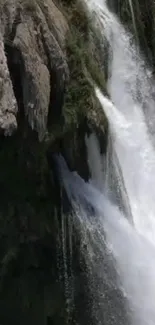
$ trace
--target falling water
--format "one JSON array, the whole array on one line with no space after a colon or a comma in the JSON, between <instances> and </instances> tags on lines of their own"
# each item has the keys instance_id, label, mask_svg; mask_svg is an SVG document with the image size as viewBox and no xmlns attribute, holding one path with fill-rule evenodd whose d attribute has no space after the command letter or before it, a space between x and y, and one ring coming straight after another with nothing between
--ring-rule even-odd
<instances>
[{"instance_id":1,"label":"falling water","mask_svg":"<svg viewBox=\"0 0 155 325\"><path fill-rule=\"evenodd\" d=\"M135 33L135 35L137 39L138 42L138 36L136 24L135 15L133 7L133 4L132 0L129 0L129 4L132 18L133 25Z\"/></svg>"},{"instance_id":2,"label":"falling water","mask_svg":"<svg viewBox=\"0 0 155 325\"><path fill-rule=\"evenodd\" d=\"M98 140L95 134L91 134L90 137L90 138L86 135L85 141L88 149L89 154L88 159L88 163L90 167L90 171L92 176L91 181L99 190L103 191L104 182L103 173L103 163L102 158L98 153L100 149L99 150L99 145ZM98 159L95 158L98 157Z\"/></svg>"},{"instance_id":3,"label":"falling water","mask_svg":"<svg viewBox=\"0 0 155 325\"><path fill-rule=\"evenodd\" d=\"M96 263L96 255L99 254L99 259L104 261L105 253L105 243L109 253L115 258L115 267L120 280L119 284L124 296L130 303L132 324L137 325L153 325L155 321L155 303L154 299L155 289L155 279L154 275L155 265L155 250L153 245L144 237L138 233L128 220L121 212L118 207L108 200L107 197L91 184L84 182L77 173L70 172L62 158L59 158L59 164L64 185L76 216L81 224L81 228L86 228L89 233L89 249L92 261L92 267L95 262L96 274L96 276L102 277L102 281L111 281L111 288L115 279L104 273L104 262L101 262L99 266ZM104 324L103 319L99 320L98 324ZM118 324L117 317L115 321L111 324ZM96 291L96 300L99 293ZM105 303L102 307L104 313ZM113 304L113 313L115 308Z\"/></svg>"},{"instance_id":4,"label":"falling water","mask_svg":"<svg viewBox=\"0 0 155 325\"><path fill-rule=\"evenodd\" d=\"M88 9L95 13L95 22L101 33L109 41L111 48L108 88L111 99L115 106L96 89L96 92L102 104L109 121L114 145L119 161L121 167L125 185L130 202L131 209L135 226L138 232L140 232L155 244L155 193L154 189L155 179L155 156L153 144L155 140L154 132L155 128L155 122L154 105L155 107L153 88L155 89L150 70L146 66L144 60L140 58L133 43L131 35L127 34L123 27L114 15L109 12L104 1L99 0L95 3L92 1L88 2ZM147 111L146 115L143 114Z\"/></svg>"},{"instance_id":5,"label":"falling water","mask_svg":"<svg viewBox=\"0 0 155 325\"><path fill-rule=\"evenodd\" d=\"M146 67L145 62L140 58L132 41L131 36L127 34L114 15L111 15L105 7L94 5L96 13L96 19L98 19L100 27L105 34L111 46L110 69L110 73L108 85L109 94L114 105L106 98L102 94L97 88L96 93L108 118L113 143L121 168L132 214L134 225L134 232L136 229L136 236L142 236L144 240L150 241L150 253L147 245L143 247L147 252L148 265L144 256L142 266L141 264L140 251L134 262L134 253L135 245L131 251L133 260L131 262L132 270L139 271L139 278L135 286L134 278L128 269L125 280L126 284L134 285L135 290L132 299L139 298L140 288L137 288L138 282L140 287L143 280L143 272L148 268L148 275L146 271L146 287L143 293L146 297L145 306L151 307L147 311L141 308L141 312L143 316L143 323L150 324L155 323L155 319L154 315L155 305L151 303L155 294L153 271L155 266L153 261L155 249L155 191L154 187L155 181L155 150L153 146L154 142L150 134L154 135L153 131L154 125L154 106L155 106L153 89L154 83L151 76L151 72ZM149 273L152 270L152 278ZM147 119L145 114L147 109ZM141 237L137 237L139 241Z\"/></svg>"},{"instance_id":6,"label":"falling water","mask_svg":"<svg viewBox=\"0 0 155 325\"><path fill-rule=\"evenodd\" d=\"M103 40L106 38L110 45L111 51L109 61L109 87L110 97L119 110L125 113L127 118L132 118L132 114L135 113L135 105L139 104L145 113L145 117L149 130L153 137L152 141L155 143L155 116L154 112L155 90L155 84L152 72L147 66L145 60L141 57L140 59L139 51L137 51L137 46L135 46L133 36L126 31L120 23L115 15L110 12L105 4L106 0L85 0L89 10L93 16L94 24L98 29ZM126 109L126 106L130 107L130 109Z\"/></svg>"},{"instance_id":7,"label":"falling water","mask_svg":"<svg viewBox=\"0 0 155 325\"><path fill-rule=\"evenodd\" d=\"M131 219L131 212L128 200L128 198L122 175L121 169L119 163L118 157L112 142L111 135L109 137L107 145L107 151L106 155L100 155L100 148L97 137L93 132L92 134L86 137L86 144L88 151L88 162L91 174L91 178L90 183L92 184L101 191L106 193L107 197L111 200L118 205L121 210L124 211L130 221Z\"/></svg>"},{"instance_id":8,"label":"falling water","mask_svg":"<svg viewBox=\"0 0 155 325\"><path fill-rule=\"evenodd\" d=\"M154 150L149 139L144 118L139 106L135 106L135 114L133 114L133 122L127 118L106 98L97 90L97 94L101 102L108 117L113 138L113 144L117 153L121 167L127 192L129 199L134 223L136 230L142 234L155 244L155 193L154 189L155 179L155 159Z\"/></svg>"},{"instance_id":9,"label":"falling water","mask_svg":"<svg viewBox=\"0 0 155 325\"><path fill-rule=\"evenodd\" d=\"M91 0L88 3L88 9L94 13L94 22L110 45L108 92L111 100L103 95L97 87L95 90L98 97L108 118L113 153L111 157L114 163L115 170L119 176L119 186L126 195L119 198L119 202L128 201L132 217L132 222L127 216L127 209L121 209L120 204L109 195L110 182L106 178L109 171L109 166L105 164L100 155L98 144L92 137L86 139L88 154L88 161L92 177L90 182L86 183L75 173L69 171L63 160L59 157L58 161L63 182L75 213L82 227L88 231L90 240L88 247L92 260L96 260L96 253L104 260L106 246L106 254L112 257L112 263L117 275L114 281L123 293L124 299L128 301L128 316L132 325L155 325L155 187L155 136L154 91L155 87L151 72L146 66L145 62L137 53L131 36L127 33L114 15L109 12L104 1L99 0L95 2ZM99 267L95 263L96 271L96 276L105 278L105 270L100 261ZM103 317L97 324L104 324ZM109 324L125 324L116 321ZM112 282L112 278L107 276L106 280ZM113 157L117 157L116 162Z\"/></svg>"}]
</instances>

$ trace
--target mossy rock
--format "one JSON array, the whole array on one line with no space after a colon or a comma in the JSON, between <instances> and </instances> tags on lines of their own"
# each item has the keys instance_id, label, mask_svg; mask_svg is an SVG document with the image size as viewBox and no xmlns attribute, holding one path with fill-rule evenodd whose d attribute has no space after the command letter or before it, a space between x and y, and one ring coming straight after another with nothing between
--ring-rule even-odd
<instances>
[{"instance_id":1,"label":"mossy rock","mask_svg":"<svg viewBox=\"0 0 155 325\"><path fill-rule=\"evenodd\" d=\"M64 72L70 71L70 78L64 80L64 85L59 92L59 81L56 85L57 97L63 94L60 105L51 97L50 107L53 113L47 133L40 143L38 140L37 129L33 131L27 121L23 100L20 75L20 71L16 73L11 72L12 60L12 50L16 55L11 39L5 46L5 50L8 57L8 64L15 94L19 107L19 111L17 115L18 125L17 132L11 137L0 136L0 160L1 166L0 177L1 193L0 216L0 256L1 264L0 273L1 277L0 286L0 299L3 303L0 309L0 321L4 324L15 324L24 325L28 323L47 325L51 322L64 324L67 322L66 317L64 290L61 281L55 286L57 282L57 244L61 226L60 219L62 210L59 184L55 180L55 175L46 158L47 152L50 146L54 149L54 143L58 144L58 151L71 161L70 168L79 171L83 178L88 179L89 173L87 163L87 155L84 141L85 133L90 129L95 131L99 128L103 135L106 122L103 112L99 118L102 110L94 94L94 80L101 89L106 90L106 82L104 74L100 70L100 66L95 57L90 44L90 34L92 30L91 20L87 15L84 7L79 3L70 0L61 2L63 17L64 26L69 26L68 32L57 36L54 40L55 48L59 49L59 55L65 65ZM35 22L38 27L36 11L36 5L39 4L39 8L44 8L40 14L47 18L45 14L46 8L38 1L21 1L24 11L24 15L36 18ZM51 73L51 67L52 61L42 49L42 41L41 48L40 57ZM77 274L79 272L78 267L79 259L76 246L76 253L74 259ZM47 19L45 26L47 30L51 30L50 20ZM66 42L64 45L64 36L59 47L58 40L66 34ZM62 262L62 241L59 245L59 252ZM56 308L51 302L57 293ZM58 118L54 119L54 113L60 107ZM7 25L6 35L10 35L8 31L11 24ZM104 128L96 125L98 119ZM61 81L62 73L56 77ZM93 111L99 114L94 118ZM21 59L17 65L21 68ZM8 0L5 7L7 13ZM30 30L27 24L26 31ZM16 64L12 69L15 70Z\"/></svg>"},{"instance_id":2,"label":"mossy rock","mask_svg":"<svg viewBox=\"0 0 155 325\"><path fill-rule=\"evenodd\" d=\"M76 7L73 4L73 12L71 9L70 21L69 19L70 30L69 30L66 42L66 51L68 59L68 64L70 72L70 80L65 97L64 106L64 114L67 125L73 124L77 126L81 120L90 115L91 110L94 110L94 101L96 101L96 106L100 106L97 102L94 92L94 88L95 82L102 90L106 91L106 82L103 70L102 72L99 63L96 59L93 52L91 44L92 40L92 23L90 18L87 14L84 6ZM77 16L77 10L80 13ZM80 23L82 20L82 24Z\"/></svg>"}]
</instances>

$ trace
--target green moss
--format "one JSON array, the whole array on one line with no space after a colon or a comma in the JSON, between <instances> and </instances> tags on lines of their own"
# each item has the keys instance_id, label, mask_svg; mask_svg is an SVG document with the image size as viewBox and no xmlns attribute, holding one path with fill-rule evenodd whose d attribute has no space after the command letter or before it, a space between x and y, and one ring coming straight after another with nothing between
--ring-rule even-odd
<instances>
[{"instance_id":1,"label":"green moss","mask_svg":"<svg viewBox=\"0 0 155 325\"><path fill-rule=\"evenodd\" d=\"M72 123L76 124L80 121L80 117L84 115L91 104L90 100L91 96L92 88L85 75L84 74L84 61L86 56L85 53L85 48L83 45L83 41L76 29L72 29L74 30L68 35L67 44L68 63L70 71L71 77L67 92L65 99L64 110L66 119L68 124Z\"/></svg>"},{"instance_id":2,"label":"green moss","mask_svg":"<svg viewBox=\"0 0 155 325\"><path fill-rule=\"evenodd\" d=\"M56 291L61 306L61 310L57 307L57 314L53 316L57 323L66 323L61 315L64 311L64 303L61 299L63 295L60 288L55 287L53 283L57 280L56 241L58 227L55 218L60 207L60 203L56 186L52 184L52 176L49 171L46 158L46 151L49 143L64 136L66 145L73 154L73 159L78 161L77 171L80 164L81 173L86 174L87 165L84 143L85 125L84 121L96 101L93 90L92 80L96 82L102 89L106 87L104 76L100 71L99 64L95 59L90 42L91 20L87 15L83 6L75 1L63 1L63 8L70 27L66 40L66 49L70 74L70 79L64 100L64 114L65 122L63 127L58 124L53 125L51 134L47 135L47 141L39 144L36 134L26 127L24 118L19 117L19 130L13 137L0 139L0 162L1 166L0 173L1 198L0 211L0 257L1 265L0 298L2 302L0 310L0 322L11 324L45 324L48 316L52 319L54 311L52 299L56 297ZM28 11L35 10L37 0L30 3L29 0L24 0L23 4ZM78 144L80 149L78 153L73 143ZM72 132L77 126L78 132ZM83 124L83 131L78 126ZM76 139L70 140L73 135ZM81 152L83 158L81 162ZM49 309L46 313L47 305Z\"/></svg>"},{"instance_id":3,"label":"green moss","mask_svg":"<svg viewBox=\"0 0 155 325\"><path fill-rule=\"evenodd\" d=\"M106 84L104 74L101 70L92 50L90 39L90 33L92 33L92 23L90 17L86 13L85 8L81 4L77 5L73 4L69 11L69 23L70 29L67 37L66 44L66 48L68 60L68 64L70 72L70 80L69 84L65 98L64 109L64 114L67 125L74 125L78 126L81 121L94 106L94 102L93 83L94 82L103 89L106 89Z\"/></svg>"}]
</instances>

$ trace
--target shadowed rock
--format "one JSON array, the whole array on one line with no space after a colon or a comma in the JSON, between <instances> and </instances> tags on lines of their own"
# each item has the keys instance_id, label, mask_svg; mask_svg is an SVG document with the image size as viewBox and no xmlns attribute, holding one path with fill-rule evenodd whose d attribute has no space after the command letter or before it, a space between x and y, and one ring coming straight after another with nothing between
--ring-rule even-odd
<instances>
[{"instance_id":1,"label":"shadowed rock","mask_svg":"<svg viewBox=\"0 0 155 325\"><path fill-rule=\"evenodd\" d=\"M17 127L17 113L20 107L18 107L7 63L5 52L5 45L9 45L12 50L14 62L19 60L23 101L25 114L32 129L36 130L41 141L47 131L48 115L52 119L58 107L58 114L60 116L64 93L69 74L65 54L65 39L68 28L67 22L62 14L52 1L47 0L42 3L38 0L33 2L29 1L8 0L1 2L0 7L1 20L0 23L0 129L6 135L11 135ZM53 91L53 89L59 89L59 92ZM18 50L19 59L16 54Z\"/></svg>"},{"instance_id":2,"label":"shadowed rock","mask_svg":"<svg viewBox=\"0 0 155 325\"><path fill-rule=\"evenodd\" d=\"M0 40L0 130L4 132L5 135L10 135L17 127L16 115L17 113L17 103L14 94L12 84L10 78L9 71L7 66L7 62L4 50L4 46L2 38Z\"/></svg>"}]
</instances>

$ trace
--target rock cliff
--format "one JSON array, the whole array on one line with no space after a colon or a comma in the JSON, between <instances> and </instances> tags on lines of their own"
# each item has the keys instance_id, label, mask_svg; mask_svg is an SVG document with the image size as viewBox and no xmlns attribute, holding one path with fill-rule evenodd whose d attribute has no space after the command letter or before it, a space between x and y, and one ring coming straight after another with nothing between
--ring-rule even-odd
<instances>
[{"instance_id":1,"label":"rock cliff","mask_svg":"<svg viewBox=\"0 0 155 325\"><path fill-rule=\"evenodd\" d=\"M59 110L69 75L68 67L66 62L65 45L66 34L68 29L67 21L61 12L52 1L40 2L42 1L15 1L1 1L0 8L1 17L0 24L0 51L1 63L0 68L1 82L0 103L1 129L6 134L11 134L17 127L17 114L20 109L20 97L22 97L24 113L32 129L37 131L40 139L44 136L47 129L47 123L49 111L53 109L53 102L57 102L57 110ZM15 80L17 74L20 74L19 78L22 94L18 94L18 86ZM8 67L7 60L9 60L10 66L14 66L15 71ZM55 88L55 94L52 88Z\"/></svg>"},{"instance_id":2,"label":"rock cliff","mask_svg":"<svg viewBox=\"0 0 155 325\"><path fill-rule=\"evenodd\" d=\"M35 325L78 324L82 325L91 324L91 306L90 301L85 302L85 295L88 291L87 280L87 269L79 251L79 239L73 225L70 221L72 217L66 219L65 215L70 213L70 207L65 194L59 184L52 160L52 154L56 152L63 154L70 168L78 171L83 178L88 179L87 152L85 144L85 135L91 132L95 132L100 140L102 152L106 150L108 125L100 105L94 94L94 82L106 93L107 61L107 49L104 43L101 53L99 35L93 26L83 4L77 0L0 0L0 180L0 302L0 324L5 325ZM139 41L142 49L153 65L154 59L154 43L153 39L154 27L153 1L149 0L150 8L145 1L133 1L134 14ZM133 18L129 1L119 1L108 0L109 4L119 15L128 28L134 33ZM71 303L67 295L69 290L75 289L75 298L77 309L73 312ZM69 254L70 237L67 236L72 228L72 258ZM69 272L69 278L66 278L66 259ZM83 316L83 305L84 301L87 308ZM68 312L74 313L73 320ZM105 73L100 73L101 68Z\"/></svg>"},{"instance_id":3,"label":"rock cliff","mask_svg":"<svg viewBox=\"0 0 155 325\"><path fill-rule=\"evenodd\" d=\"M1 302L0 311L0 323L4 325L18 324L22 325L33 324L67 324L64 285L64 271L62 248L63 243L62 232L62 211L61 200L62 196L51 159L52 152L61 152L72 169L76 169L84 178L88 178L87 154L85 146L85 134L94 130L100 138L105 139L105 130L107 126L101 107L94 94L92 79L106 92L106 82L99 72L99 68L104 64L103 60L100 56L98 45L94 40L94 30L83 6L76 1L28 0L0 0L0 165L0 185L1 189L0 208L0 298ZM83 283L85 276L84 267L79 265L78 238L73 245L75 255L74 262L77 281L74 286L79 286L79 281ZM82 302L75 319L81 318ZM81 292L77 291L77 300L79 304ZM69 204L65 200L66 210ZM84 318L79 322L85 324ZM106 146L103 140L103 151Z\"/></svg>"}]
</instances>

